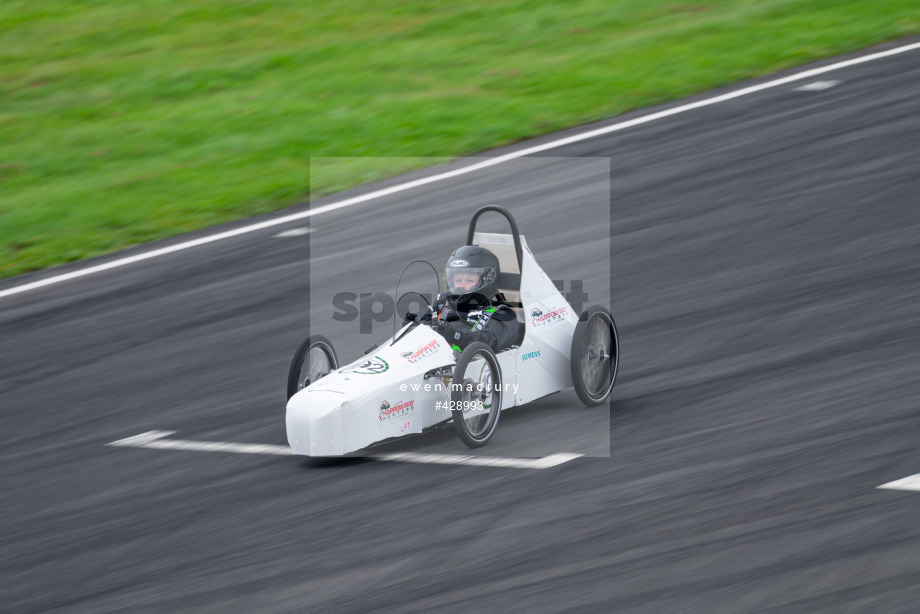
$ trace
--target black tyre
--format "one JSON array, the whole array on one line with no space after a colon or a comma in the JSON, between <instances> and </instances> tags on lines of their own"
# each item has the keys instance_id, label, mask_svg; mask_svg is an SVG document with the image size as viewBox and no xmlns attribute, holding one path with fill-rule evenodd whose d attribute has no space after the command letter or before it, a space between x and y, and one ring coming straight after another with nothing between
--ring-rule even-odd
<instances>
[{"instance_id":1,"label":"black tyre","mask_svg":"<svg viewBox=\"0 0 920 614\"><path fill-rule=\"evenodd\" d=\"M452 379L451 404L453 420L460 439L468 446L474 448L485 445L492 436L497 426L501 409L502 397L502 380L498 360L493 350L486 343L474 342L463 350L457 361Z\"/></svg>"},{"instance_id":2,"label":"black tyre","mask_svg":"<svg viewBox=\"0 0 920 614\"><path fill-rule=\"evenodd\" d=\"M573 337L571 355L571 371L574 388L580 400L587 406L594 406L606 402L609 398L613 388L618 370L619 356L618 335L613 317L607 309L597 305L593 305L583 312L576 327Z\"/></svg>"},{"instance_id":3,"label":"black tyre","mask_svg":"<svg viewBox=\"0 0 920 614\"><path fill-rule=\"evenodd\" d=\"M324 337L317 335L308 338L299 346L290 367L287 385L287 398L289 399L300 390L338 368L337 356L331 343Z\"/></svg>"}]
</instances>

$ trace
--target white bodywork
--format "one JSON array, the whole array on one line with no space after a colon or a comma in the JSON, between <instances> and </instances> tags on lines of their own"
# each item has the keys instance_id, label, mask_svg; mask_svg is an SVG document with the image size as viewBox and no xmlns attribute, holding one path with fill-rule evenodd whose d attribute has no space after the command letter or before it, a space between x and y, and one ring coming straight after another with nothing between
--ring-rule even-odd
<instances>
[{"instance_id":1,"label":"white bodywork","mask_svg":"<svg viewBox=\"0 0 920 614\"><path fill-rule=\"evenodd\" d=\"M371 353L329 374L295 394L287 404L286 420L288 441L294 454L313 456L336 456L359 450L380 441L418 432L452 418L445 404L438 408L436 403L450 400L449 382L437 377L423 378L428 371L455 364L454 352L448 342L429 326L404 327L396 336L397 342L386 342ZM521 272L519 320L526 326L523 344L497 353L503 381L502 410L525 403L572 386L570 360L572 340L578 316L537 263L521 235L523 268ZM498 256L502 273L519 273L511 235L476 233L473 243L487 248ZM508 300L515 301L517 293L502 289Z\"/></svg>"}]
</instances>

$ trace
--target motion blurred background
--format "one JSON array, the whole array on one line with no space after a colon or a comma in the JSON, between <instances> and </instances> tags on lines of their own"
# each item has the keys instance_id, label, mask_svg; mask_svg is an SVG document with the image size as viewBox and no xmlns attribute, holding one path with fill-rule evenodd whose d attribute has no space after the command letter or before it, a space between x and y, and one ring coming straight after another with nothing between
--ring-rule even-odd
<instances>
[{"instance_id":1,"label":"motion blurred background","mask_svg":"<svg viewBox=\"0 0 920 614\"><path fill-rule=\"evenodd\" d=\"M704 2L661 0L574 0L567 2L496 0L488 2L411 1L406 2L265 0L139 0L127 4L102 0L7 0L0 5L0 277L7 277L286 206L423 165L428 157L456 157L658 103L920 31L920 12L916 0L715 0ZM310 158L321 172L311 186Z\"/></svg>"},{"instance_id":2,"label":"motion blurred background","mask_svg":"<svg viewBox=\"0 0 920 614\"><path fill-rule=\"evenodd\" d=\"M920 597L920 495L876 488L919 471L917 401L920 396L920 221L917 216L920 66L916 49L791 83L556 148L542 154L327 213L0 299L0 610L15 612L337 611L916 612ZM917 0L843 0L372 2L185 0L6 0L0 4L0 270L2 290L57 273L38 270L154 240L234 220L336 201L342 189L438 172L420 166L515 149L515 142L587 122L644 116L643 109L784 69L875 45L890 49L919 41L920 14ZM591 455L546 470L320 459L106 445L156 429L171 439L285 446L285 383L291 357L306 333L308 286L316 295L385 290L410 257L443 258L462 236L473 208L496 197L514 212L539 262L552 278L589 280L616 317L624 354L610 408L582 408L571 389L504 413L490 445L470 452L449 430L387 445L386 450L507 457L579 450ZM351 323L333 341L348 361L378 339ZM319 329L334 314L330 299L317 300L310 316ZM610 199L610 218L584 211Z\"/></svg>"}]
</instances>

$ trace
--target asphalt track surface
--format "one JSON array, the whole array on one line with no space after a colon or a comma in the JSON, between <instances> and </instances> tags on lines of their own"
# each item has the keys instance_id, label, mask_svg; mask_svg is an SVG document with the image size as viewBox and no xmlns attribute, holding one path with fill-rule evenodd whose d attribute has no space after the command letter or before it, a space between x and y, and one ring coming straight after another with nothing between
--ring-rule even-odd
<instances>
[{"instance_id":1,"label":"asphalt track surface","mask_svg":"<svg viewBox=\"0 0 920 614\"><path fill-rule=\"evenodd\" d=\"M308 300L306 237L277 238L268 230L4 299L0 309L0 490L0 609L12 612L190 611L241 612L490 610L660 612L915 612L920 601L920 493L877 490L879 484L920 472L920 208L920 108L920 50L826 75L837 86L809 92L780 87L553 151L552 157L609 157L609 177L555 170L570 162L545 158L493 176L468 176L314 218ZM533 470L122 448L105 444L156 428L193 440L284 444L283 393L288 362L309 323L320 333L333 313L322 292L386 290L401 265L422 253L433 259L456 243L473 208L491 202L513 210L549 275L590 279L606 303L600 272L610 269L609 293L622 341L621 370L610 408L586 410L569 390L504 415L493 442L474 454L505 456L575 451L589 455L548 470ZM609 263L603 242L579 240L598 225L578 208L609 188ZM387 449L467 453L450 430L423 436ZM353 324L336 348L352 358L369 344ZM339 253L317 249L324 240Z\"/></svg>"}]
</instances>

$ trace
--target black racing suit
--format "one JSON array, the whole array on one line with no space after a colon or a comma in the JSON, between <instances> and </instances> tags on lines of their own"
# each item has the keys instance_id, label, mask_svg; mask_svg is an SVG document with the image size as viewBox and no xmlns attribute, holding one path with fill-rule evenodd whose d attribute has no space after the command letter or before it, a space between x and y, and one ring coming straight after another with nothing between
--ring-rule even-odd
<instances>
[{"instance_id":1,"label":"black racing suit","mask_svg":"<svg viewBox=\"0 0 920 614\"><path fill-rule=\"evenodd\" d=\"M439 312L435 319L429 313L421 318L422 322L437 325L436 329L452 345L463 349L471 343L479 341L486 343L496 352L511 346L517 341L521 325L512 309L506 305L499 304L469 312L459 312L444 304L438 306Z\"/></svg>"}]
</instances>

